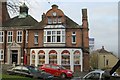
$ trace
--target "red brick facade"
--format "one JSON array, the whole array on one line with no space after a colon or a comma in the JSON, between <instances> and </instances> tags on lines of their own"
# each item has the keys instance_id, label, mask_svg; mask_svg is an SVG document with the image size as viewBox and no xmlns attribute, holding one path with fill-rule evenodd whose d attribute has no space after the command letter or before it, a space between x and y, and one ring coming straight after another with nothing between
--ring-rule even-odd
<instances>
[{"instance_id":1,"label":"red brick facade","mask_svg":"<svg viewBox=\"0 0 120 80\"><path fill-rule=\"evenodd\" d=\"M74 68L78 68L81 72L80 67L83 66L83 70L89 70L89 31L88 26L87 13L87 9L83 9L82 12L82 24L81 26L76 23L66 16L65 15L62 10L58 9L58 7L57 5L53 5L52 8L42 15L42 21L38 23L34 23L36 24L30 26L18 25L15 28L14 24L13 26L9 26L9 24L7 27L3 25L6 28L3 28L3 31L9 32L7 31L13 31L13 38L12 43L7 43L8 38L7 35L9 34L6 34L4 40L6 40L7 41L0 45L2 45L6 44L6 49L3 49L5 53L5 63L7 63L11 64L11 62L8 62L10 58L7 57L9 57L8 53L14 52L15 53L19 53L16 55L20 57L17 61L18 64L23 63L25 50L27 51L27 65L30 65L31 57L32 50L37 50L35 51L36 53L38 49L44 49L42 50L50 49L52 49L51 50L55 48L56 50L61 48L62 49L70 49L72 51L73 49L82 51L81 54L83 54L81 58L83 58L83 63L81 60L81 64L84 64L82 65L74 66ZM60 41L65 37L65 43L61 42L59 42L59 37L60 36L55 37L55 41L56 39L58 40L56 43L52 43L46 42L43 40L49 41L48 39L49 37L47 36L46 38L45 33L45 31L50 30L61 30L66 30L63 38L63 35L61 40L61 35L60 37ZM22 41L21 43L17 43L17 31L22 31ZM76 42L72 43L72 37L74 32L75 34L75 41ZM58 20L53 24L49 23L49 19L50 17L50 21ZM35 34L36 32L38 37L37 36L36 40L35 39ZM38 40L37 44L35 44L35 41L37 40ZM51 38L50 41L52 40L51 36L50 38ZM10 23L7 23L4 25L8 24ZM13 49L10 48L13 47ZM9 48L10 50L10 51L8 50ZM62 63L60 62L59 62L60 64ZM25 41L27 40L28 42ZM57 28L56 26L57 24ZM28 35L27 33L28 31ZM27 39L26 37L27 35ZM13 54L12 56L14 56ZM75 71L77 71L76 69ZM54 13L55 12L57 13ZM61 27L58 27L59 26ZM52 29L51 28L52 26ZM70 53L71 55L71 52Z\"/></svg>"}]
</instances>

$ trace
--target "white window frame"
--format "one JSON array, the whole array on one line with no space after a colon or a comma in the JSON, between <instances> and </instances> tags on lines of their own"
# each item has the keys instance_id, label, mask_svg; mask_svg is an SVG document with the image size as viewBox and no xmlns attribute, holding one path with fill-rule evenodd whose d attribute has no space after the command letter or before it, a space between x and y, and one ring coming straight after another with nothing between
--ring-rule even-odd
<instances>
[{"instance_id":1,"label":"white window frame","mask_svg":"<svg viewBox=\"0 0 120 80\"><path fill-rule=\"evenodd\" d=\"M48 30L49 29L45 30L44 31L44 43L65 43L65 37L66 33L65 35L65 29L58 29ZM60 36L60 42L57 42L57 36ZM49 36L50 36L51 40L50 38L50 42L47 41L48 37ZM50 35L47 34L48 31L52 32L51 33ZM60 31L60 34L57 34L58 31ZM54 35L55 39L53 41L53 37ZM51 34L54 32L55 32L55 34ZM64 40L63 41L63 39L64 39Z\"/></svg>"},{"instance_id":2,"label":"white window frame","mask_svg":"<svg viewBox=\"0 0 120 80\"><path fill-rule=\"evenodd\" d=\"M45 64L45 57L45 53L38 53L38 64L40 65ZM44 58L40 58L40 57L44 57Z\"/></svg>"},{"instance_id":3,"label":"white window frame","mask_svg":"<svg viewBox=\"0 0 120 80\"><path fill-rule=\"evenodd\" d=\"M76 32L72 32L72 40L72 44L76 44ZM74 38L73 37L75 37L75 41L73 40Z\"/></svg>"},{"instance_id":4,"label":"white window frame","mask_svg":"<svg viewBox=\"0 0 120 80\"><path fill-rule=\"evenodd\" d=\"M81 53L76 53L78 54L74 53L74 60L74 65L80 65L80 59L81 61L80 57L81 59L80 54ZM75 62L76 61L78 61L78 63ZM76 60L76 59L77 59L78 60Z\"/></svg>"},{"instance_id":5,"label":"white window frame","mask_svg":"<svg viewBox=\"0 0 120 80\"><path fill-rule=\"evenodd\" d=\"M69 54L63 53L62 52L61 57L62 61L61 59L61 65L70 65L70 52ZM67 56L67 59L66 59L62 57Z\"/></svg>"},{"instance_id":6,"label":"white window frame","mask_svg":"<svg viewBox=\"0 0 120 80\"><path fill-rule=\"evenodd\" d=\"M0 43L4 43L4 31L0 31L0 40L1 38Z\"/></svg>"},{"instance_id":7,"label":"white window frame","mask_svg":"<svg viewBox=\"0 0 120 80\"><path fill-rule=\"evenodd\" d=\"M57 64L57 57L57 53L49 53L49 61L50 65L53 60L53 63L51 64ZM56 58L52 58L54 59L50 58L51 56L56 57Z\"/></svg>"},{"instance_id":8,"label":"white window frame","mask_svg":"<svg viewBox=\"0 0 120 80\"><path fill-rule=\"evenodd\" d=\"M52 24L52 19L50 18L48 18L48 24Z\"/></svg>"},{"instance_id":9,"label":"white window frame","mask_svg":"<svg viewBox=\"0 0 120 80\"><path fill-rule=\"evenodd\" d=\"M34 44L38 44L38 32L35 32L34 35ZM37 37L37 43L35 39L35 38Z\"/></svg>"},{"instance_id":10,"label":"white window frame","mask_svg":"<svg viewBox=\"0 0 120 80\"><path fill-rule=\"evenodd\" d=\"M56 24L57 22L57 18L53 18L53 24Z\"/></svg>"},{"instance_id":11,"label":"white window frame","mask_svg":"<svg viewBox=\"0 0 120 80\"><path fill-rule=\"evenodd\" d=\"M0 61L4 60L4 51L3 49L0 49L0 57ZM3 57L2 59L1 57L2 55ZM3 53L1 53L2 51Z\"/></svg>"},{"instance_id":12,"label":"white window frame","mask_svg":"<svg viewBox=\"0 0 120 80\"><path fill-rule=\"evenodd\" d=\"M21 31L17 31L17 43L22 43L23 40L23 31L19 30ZM22 34L19 33L21 33L22 31ZM19 40L18 38L19 36Z\"/></svg>"},{"instance_id":13,"label":"white window frame","mask_svg":"<svg viewBox=\"0 0 120 80\"><path fill-rule=\"evenodd\" d=\"M58 18L58 23L62 23L61 20L61 18Z\"/></svg>"},{"instance_id":14,"label":"white window frame","mask_svg":"<svg viewBox=\"0 0 120 80\"><path fill-rule=\"evenodd\" d=\"M7 43L12 43L13 41L13 31L8 31L7 34ZM12 41L9 41L9 37L10 39ZM10 33L10 34L9 35L9 33Z\"/></svg>"}]
</instances>

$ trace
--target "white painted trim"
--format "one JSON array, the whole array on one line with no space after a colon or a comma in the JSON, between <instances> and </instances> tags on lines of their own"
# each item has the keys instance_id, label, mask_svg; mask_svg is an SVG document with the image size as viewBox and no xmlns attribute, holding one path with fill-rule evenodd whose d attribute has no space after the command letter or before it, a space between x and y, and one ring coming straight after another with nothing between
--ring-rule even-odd
<instances>
[{"instance_id":1,"label":"white painted trim","mask_svg":"<svg viewBox=\"0 0 120 80\"><path fill-rule=\"evenodd\" d=\"M43 48L39 49L31 49L30 52L30 66L32 63L32 58L31 53L32 55L32 50L36 51L35 52L35 66L38 66L38 53L41 49L42 50L45 52L45 64L49 64L49 51L54 50L57 52L57 64L60 65L61 65L61 55L62 51L67 50L70 52L70 68L73 72L74 70L74 54L73 54L76 50L80 51L80 60L81 70L82 73L83 69L83 53L81 49L69 48L71 49L67 48L59 48L55 49L53 48L45 49L47 48Z\"/></svg>"},{"instance_id":2,"label":"white painted trim","mask_svg":"<svg viewBox=\"0 0 120 80\"><path fill-rule=\"evenodd\" d=\"M4 35L5 32L4 31L0 31L0 32L4 34L2 36L3 38L3 42L0 42L0 43L4 43ZM1 36L1 35L0 34L0 36Z\"/></svg>"},{"instance_id":3,"label":"white painted trim","mask_svg":"<svg viewBox=\"0 0 120 80\"><path fill-rule=\"evenodd\" d=\"M7 43L12 43L13 41L13 31L7 31ZM8 32L12 32L12 42L8 42Z\"/></svg>"}]
</instances>

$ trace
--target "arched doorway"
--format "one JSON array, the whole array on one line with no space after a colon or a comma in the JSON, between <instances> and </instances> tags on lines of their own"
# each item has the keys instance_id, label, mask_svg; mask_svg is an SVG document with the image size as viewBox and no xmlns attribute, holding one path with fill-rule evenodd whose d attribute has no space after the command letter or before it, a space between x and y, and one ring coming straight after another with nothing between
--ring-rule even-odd
<instances>
[{"instance_id":1,"label":"arched doorway","mask_svg":"<svg viewBox=\"0 0 120 80\"><path fill-rule=\"evenodd\" d=\"M74 71L76 72L81 71L81 67L80 60L80 51L76 50L74 53Z\"/></svg>"}]
</instances>

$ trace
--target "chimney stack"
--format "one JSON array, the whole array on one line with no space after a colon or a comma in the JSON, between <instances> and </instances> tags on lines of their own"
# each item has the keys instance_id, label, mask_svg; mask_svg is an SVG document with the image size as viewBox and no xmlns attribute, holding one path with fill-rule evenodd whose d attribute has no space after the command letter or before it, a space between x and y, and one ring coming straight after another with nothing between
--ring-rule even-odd
<instances>
[{"instance_id":1,"label":"chimney stack","mask_svg":"<svg viewBox=\"0 0 120 80\"><path fill-rule=\"evenodd\" d=\"M10 19L10 18L7 8L7 2L0 2L0 25L1 25L6 21L9 19Z\"/></svg>"},{"instance_id":2,"label":"chimney stack","mask_svg":"<svg viewBox=\"0 0 120 80\"><path fill-rule=\"evenodd\" d=\"M82 9L82 19L85 20L83 19L87 20L87 9Z\"/></svg>"},{"instance_id":3,"label":"chimney stack","mask_svg":"<svg viewBox=\"0 0 120 80\"><path fill-rule=\"evenodd\" d=\"M87 13L87 9L82 9L82 27L84 28L88 28L88 20Z\"/></svg>"}]
</instances>

